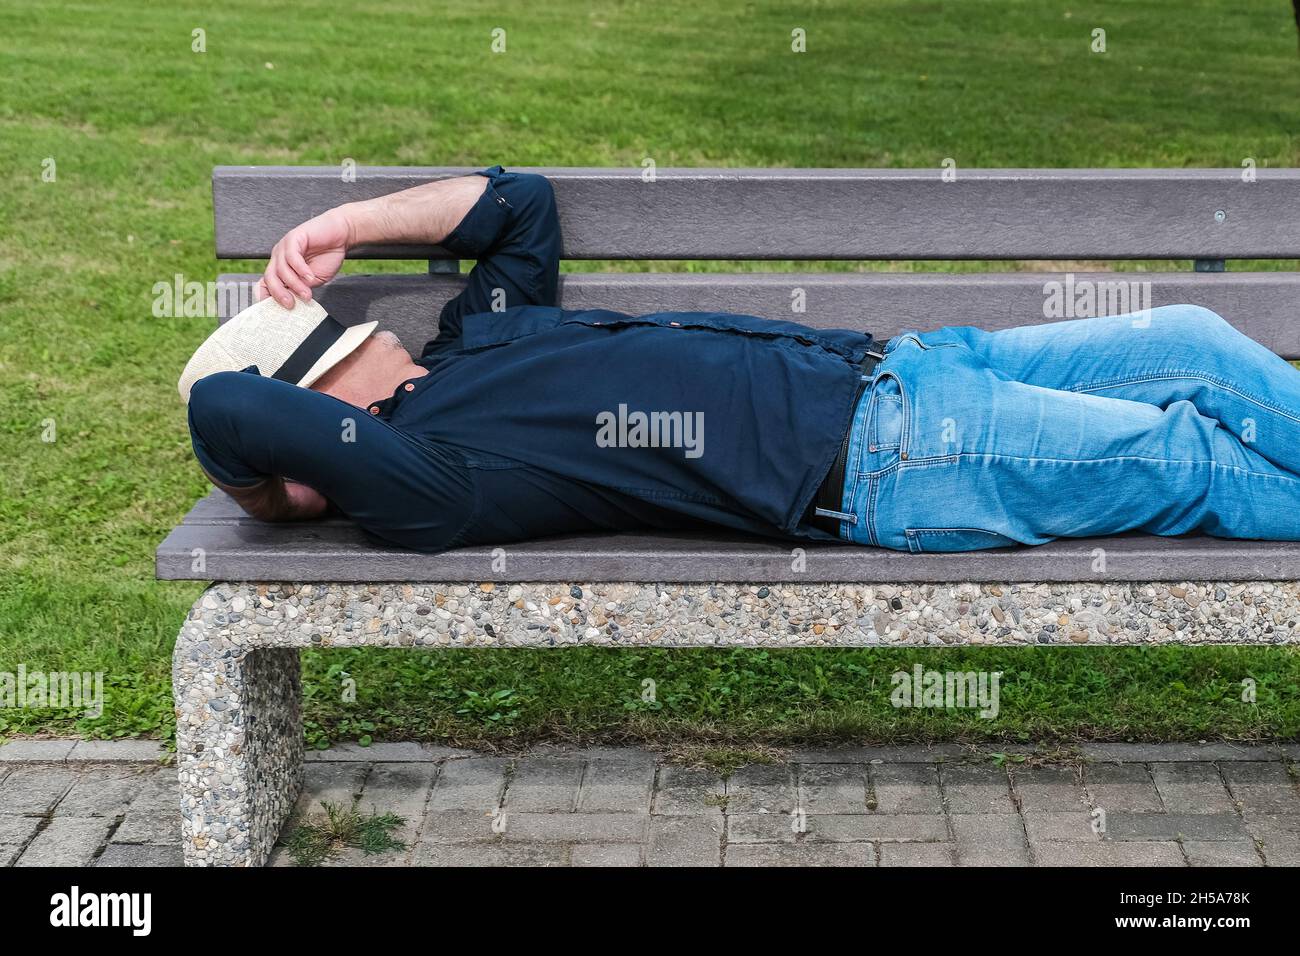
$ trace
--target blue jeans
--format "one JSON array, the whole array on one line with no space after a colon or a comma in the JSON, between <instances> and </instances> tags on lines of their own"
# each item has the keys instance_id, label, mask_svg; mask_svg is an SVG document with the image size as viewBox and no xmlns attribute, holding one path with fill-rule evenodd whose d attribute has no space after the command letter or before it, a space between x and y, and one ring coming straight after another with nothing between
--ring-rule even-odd
<instances>
[{"instance_id":1,"label":"blue jeans","mask_svg":"<svg viewBox=\"0 0 1300 956\"><path fill-rule=\"evenodd\" d=\"M1217 537L1300 540L1300 372L1205 308L1181 304L1130 315L1051 323L989 333L969 326L900 335L891 340L853 419L847 462L842 536L857 543L915 552L963 551L1139 530L1162 536L1199 531Z\"/></svg>"}]
</instances>

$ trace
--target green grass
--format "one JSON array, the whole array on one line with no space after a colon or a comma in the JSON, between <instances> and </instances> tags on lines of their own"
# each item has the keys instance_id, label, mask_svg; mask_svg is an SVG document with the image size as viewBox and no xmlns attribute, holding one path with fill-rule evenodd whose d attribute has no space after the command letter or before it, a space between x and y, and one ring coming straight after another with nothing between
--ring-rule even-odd
<instances>
[{"instance_id":1,"label":"green grass","mask_svg":"<svg viewBox=\"0 0 1300 956\"><path fill-rule=\"evenodd\" d=\"M293 828L286 841L293 862L299 866L316 866L327 862L346 849L356 848L368 855L406 848L405 844L392 835L407 822L401 817L392 813L380 813L372 809L368 815L359 810L359 798L354 798L350 806L322 801L323 815L303 822Z\"/></svg>"},{"instance_id":2,"label":"green grass","mask_svg":"<svg viewBox=\"0 0 1300 956\"><path fill-rule=\"evenodd\" d=\"M109 687L106 713L95 721L55 712L0 711L0 735L51 732L105 736L170 734L169 648L199 585L152 580L152 549L206 488L192 461L173 381L210 326L206 319L152 317L152 285L178 274L201 280L258 265L213 261L209 180L213 164L276 163L607 165L876 166L1081 166L1295 166L1300 155L1300 61L1287 0L1047 4L1036 2L819 2L800 5L657 3L454 4L313 2L275 7L235 0L208 9L138 2L30 4L0 0L0 534L0 669L104 670ZM1078 649L769 652L616 650L307 654L305 664L310 740L387 736L511 744L546 737L710 741L724 747L811 739L1292 737L1300 727L1300 659L1291 649ZM888 706L888 674L919 659L936 668L1004 670L1002 717L989 723L961 712L897 711ZM358 680L357 702L344 703L337 692L339 666ZM1252 675L1260 684L1257 704L1241 704L1238 682ZM642 679L658 684L658 710L639 702ZM1093 27L1107 29L1107 54L1088 52ZM489 53L491 28L507 29L507 53ZM790 31L807 30L808 54L789 53ZM206 29L207 53L190 52L193 29ZM45 159L56 162L55 182L41 181ZM654 268L728 268L671 262ZM52 420L57 441L40 440Z\"/></svg>"},{"instance_id":3,"label":"green grass","mask_svg":"<svg viewBox=\"0 0 1300 956\"><path fill-rule=\"evenodd\" d=\"M439 740L514 749L540 740L693 742L727 746L774 745L850 739L882 743L952 739L981 743L1099 739L1265 739L1294 735L1300 726L1296 653L1283 648L1082 648L765 650L635 649L576 648L550 652L531 650L462 650L415 655L405 652L346 650L312 657L307 664L306 722L309 742L322 746L333 736ZM1001 671L999 717L985 720L974 711L893 707L891 674L911 670L917 662L938 670ZM502 706L466 709L466 694L509 693ZM347 677L356 682L356 704L342 705ZM1255 681L1256 702L1243 703L1243 679ZM643 700L646 681L653 681L653 701Z\"/></svg>"}]
</instances>

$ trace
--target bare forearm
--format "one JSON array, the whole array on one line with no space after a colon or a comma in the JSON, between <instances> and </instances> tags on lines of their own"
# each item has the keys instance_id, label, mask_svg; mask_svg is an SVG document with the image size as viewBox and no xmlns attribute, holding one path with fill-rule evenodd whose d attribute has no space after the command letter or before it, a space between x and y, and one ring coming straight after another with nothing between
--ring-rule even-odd
<instances>
[{"instance_id":1,"label":"bare forearm","mask_svg":"<svg viewBox=\"0 0 1300 956\"><path fill-rule=\"evenodd\" d=\"M373 199L346 204L339 208L349 222L348 246L375 243L440 243L460 222L487 188L487 178L476 175L436 181Z\"/></svg>"},{"instance_id":2,"label":"bare forearm","mask_svg":"<svg viewBox=\"0 0 1300 956\"><path fill-rule=\"evenodd\" d=\"M474 175L427 183L397 193L334 207L289 231L274 247L265 272L258 284L258 296L271 295L283 308L292 309L295 296L305 301L312 299L312 289L330 281L337 273L349 250L360 244L399 243L440 244L461 221L488 187L486 177Z\"/></svg>"}]
</instances>

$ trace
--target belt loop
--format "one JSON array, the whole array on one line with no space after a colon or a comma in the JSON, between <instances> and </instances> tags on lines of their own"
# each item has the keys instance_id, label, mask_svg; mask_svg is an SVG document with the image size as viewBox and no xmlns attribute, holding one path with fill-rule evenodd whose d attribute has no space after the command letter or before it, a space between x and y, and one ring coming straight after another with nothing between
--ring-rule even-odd
<instances>
[{"instance_id":1,"label":"belt loop","mask_svg":"<svg viewBox=\"0 0 1300 956\"><path fill-rule=\"evenodd\" d=\"M861 382L873 382L884 359L883 353L870 349L865 351L863 360L859 364Z\"/></svg>"},{"instance_id":2,"label":"belt loop","mask_svg":"<svg viewBox=\"0 0 1300 956\"><path fill-rule=\"evenodd\" d=\"M815 516L831 518L849 523L856 526L858 519L857 515L850 513L842 512L818 507L814 509Z\"/></svg>"}]
</instances>

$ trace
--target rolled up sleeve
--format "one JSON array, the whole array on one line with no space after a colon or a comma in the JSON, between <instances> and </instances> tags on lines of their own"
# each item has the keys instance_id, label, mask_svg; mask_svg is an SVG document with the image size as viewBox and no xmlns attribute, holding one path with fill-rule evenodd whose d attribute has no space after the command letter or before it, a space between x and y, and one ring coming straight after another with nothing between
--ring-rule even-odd
<instances>
[{"instance_id":1,"label":"rolled up sleeve","mask_svg":"<svg viewBox=\"0 0 1300 956\"><path fill-rule=\"evenodd\" d=\"M442 243L443 247L461 257L478 259L463 290L441 310L438 337L425 345L425 355L457 346L465 317L476 313L499 312L520 305L555 305L558 295L558 277L562 240L558 214L552 186L544 176L528 173L510 173L497 166L478 172L489 180L486 188L473 207Z\"/></svg>"}]
</instances>

